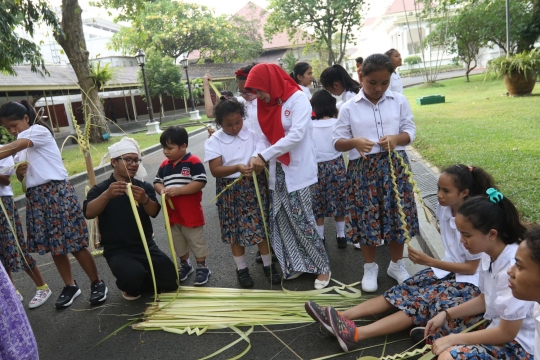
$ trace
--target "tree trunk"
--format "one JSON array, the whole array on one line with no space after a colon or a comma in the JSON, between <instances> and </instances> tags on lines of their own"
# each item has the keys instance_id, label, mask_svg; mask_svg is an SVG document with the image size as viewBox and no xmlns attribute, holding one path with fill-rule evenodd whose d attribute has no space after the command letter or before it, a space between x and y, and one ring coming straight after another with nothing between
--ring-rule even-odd
<instances>
[{"instance_id":1,"label":"tree trunk","mask_svg":"<svg viewBox=\"0 0 540 360\"><path fill-rule=\"evenodd\" d=\"M61 27L64 32L64 36L55 33L55 38L62 47L69 59L72 67L77 77L79 86L81 91L84 118L86 126L91 126L90 131L90 143L97 143L103 141L102 134L110 131L105 119L103 105L99 99L98 90L91 77L89 62L89 55L84 37L82 21L82 10L78 3L78 0L62 0L62 14Z\"/></svg>"}]
</instances>

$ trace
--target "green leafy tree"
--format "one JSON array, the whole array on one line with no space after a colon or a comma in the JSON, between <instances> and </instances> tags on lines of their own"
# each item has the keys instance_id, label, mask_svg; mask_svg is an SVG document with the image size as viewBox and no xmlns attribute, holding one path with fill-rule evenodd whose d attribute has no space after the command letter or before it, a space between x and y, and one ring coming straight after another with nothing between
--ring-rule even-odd
<instances>
[{"instance_id":1,"label":"green leafy tree","mask_svg":"<svg viewBox=\"0 0 540 360\"><path fill-rule=\"evenodd\" d=\"M84 36L82 21L82 10L77 0L62 0L62 10L61 31L55 31L54 36L56 40L64 50L76 75L81 92L84 116L86 125L89 129L89 139L91 143L103 142L103 134L109 132L109 129L104 114L104 110L98 94L98 88L94 82L90 68L89 55Z\"/></svg>"},{"instance_id":2,"label":"green leafy tree","mask_svg":"<svg viewBox=\"0 0 540 360\"><path fill-rule=\"evenodd\" d=\"M427 38L432 44L445 46L447 51L451 53L457 54L458 58L466 64L466 77L468 83L470 81L469 74L477 65L477 58L481 48L488 45L488 36L486 32L488 27L486 23L487 21L484 10L479 7L466 6L458 10L456 14L443 24L439 23L434 31Z\"/></svg>"},{"instance_id":3,"label":"green leafy tree","mask_svg":"<svg viewBox=\"0 0 540 360\"><path fill-rule=\"evenodd\" d=\"M235 16L229 17L221 16L216 18L213 33L211 38L212 44L207 44L201 51L201 56L206 58L211 59L215 62L224 63L247 62L256 59L263 51L263 40L258 30L259 22L255 20L248 20L239 16Z\"/></svg>"},{"instance_id":4,"label":"green leafy tree","mask_svg":"<svg viewBox=\"0 0 540 360\"><path fill-rule=\"evenodd\" d=\"M360 0L270 0L269 8L271 12L265 27L265 36L269 38L278 33L286 30L291 40L296 36L315 41L316 50L320 49L324 43L328 52L328 65L341 63L345 55L347 44L354 43L356 36L352 29L361 23L361 12L364 2ZM334 36L337 36L337 51L334 42Z\"/></svg>"},{"instance_id":5,"label":"green leafy tree","mask_svg":"<svg viewBox=\"0 0 540 360\"><path fill-rule=\"evenodd\" d=\"M204 6L172 0L159 0L154 2L148 2L142 12L133 15L131 27L122 27L119 32L113 38L111 44L114 49L122 49L128 53L133 54L140 48L147 49L151 47L163 54L176 60L180 55L204 48L212 42L217 23L211 10ZM233 30L233 24L222 24L227 32Z\"/></svg>"},{"instance_id":6,"label":"green leafy tree","mask_svg":"<svg viewBox=\"0 0 540 360\"><path fill-rule=\"evenodd\" d=\"M414 55L413 56L409 56L404 59L403 62L408 65L412 67L413 66L421 63L422 62L422 58L420 56Z\"/></svg>"},{"instance_id":7,"label":"green leafy tree","mask_svg":"<svg viewBox=\"0 0 540 360\"><path fill-rule=\"evenodd\" d=\"M184 86L182 83L182 76L181 67L175 64L174 59L166 56L161 56L158 52L152 51L147 56L147 60L145 66L145 71L150 97L153 98L161 95L165 93L177 98L181 98L185 95ZM141 71L139 70L138 75L138 79L140 86L141 92L144 93L144 84Z\"/></svg>"},{"instance_id":8,"label":"green leafy tree","mask_svg":"<svg viewBox=\"0 0 540 360\"><path fill-rule=\"evenodd\" d=\"M293 51L287 51L284 56L283 59L283 67L284 69L287 73L291 73L299 59L295 57Z\"/></svg>"},{"instance_id":9,"label":"green leafy tree","mask_svg":"<svg viewBox=\"0 0 540 360\"><path fill-rule=\"evenodd\" d=\"M36 24L42 22L52 27L54 31L62 33L55 13L50 9L47 1L41 0L34 1L28 0L5 0L0 7L0 72L6 73L12 75L17 75L13 66L24 63L29 63L32 71L42 75L48 74L43 60L41 56L40 48L32 41L18 35L16 29L21 29L33 37Z\"/></svg>"}]
</instances>

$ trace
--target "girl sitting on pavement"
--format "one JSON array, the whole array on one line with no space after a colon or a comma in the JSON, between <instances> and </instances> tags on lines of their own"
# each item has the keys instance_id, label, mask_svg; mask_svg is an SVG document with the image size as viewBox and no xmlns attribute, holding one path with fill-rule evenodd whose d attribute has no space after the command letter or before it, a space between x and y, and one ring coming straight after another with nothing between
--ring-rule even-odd
<instances>
[{"instance_id":1,"label":"girl sitting on pavement","mask_svg":"<svg viewBox=\"0 0 540 360\"><path fill-rule=\"evenodd\" d=\"M223 242L230 244L232 252L237 268L236 272L239 283L244 288L251 288L254 284L245 260L245 247L256 244L261 254L264 272L274 285L281 283L281 278L272 261L263 225L262 217L268 214L262 214L258 203L255 185L252 176L253 168L248 163L255 149L260 136L242 124L246 113L244 105L234 98L229 98L222 96L215 107L214 112L219 130L206 140L205 147L205 161L209 162L210 171L216 179L216 193L218 194L242 175L245 176L234 185L223 193L217 200L218 211ZM256 176L264 209L268 209L268 195L266 175L262 173Z\"/></svg>"},{"instance_id":2,"label":"girl sitting on pavement","mask_svg":"<svg viewBox=\"0 0 540 360\"><path fill-rule=\"evenodd\" d=\"M509 280L509 285L513 295L516 299L530 301L534 301L534 317L536 330L535 337L534 355L536 359L540 359L540 226L537 225L529 229L525 235L525 240L519 246L516 252L514 265L508 270Z\"/></svg>"},{"instance_id":3,"label":"girl sitting on pavement","mask_svg":"<svg viewBox=\"0 0 540 360\"><path fill-rule=\"evenodd\" d=\"M347 185L345 161L342 153L334 149L332 143L333 131L337 122L337 115L336 100L327 90L318 90L313 96L311 103L315 115L313 123L313 141L315 145L316 158L318 165L318 182L312 186L313 200L313 209L320 237L324 240L324 222L326 217L334 217L336 224L336 239L338 248L347 248L347 243L345 236L346 192Z\"/></svg>"},{"instance_id":4,"label":"girl sitting on pavement","mask_svg":"<svg viewBox=\"0 0 540 360\"><path fill-rule=\"evenodd\" d=\"M402 331L414 325L425 326L428 320L442 309L451 308L476 297L480 294L478 283L480 254L471 255L460 242L460 234L456 227L455 218L459 207L471 196L483 194L489 188L495 186L492 177L481 168L458 164L450 166L442 172L439 178L437 196L439 202L436 213L439 220L441 236L446 255L441 261L409 247L409 257L413 262L430 267L419 272L399 285L393 287L382 295L364 302L350 309L336 315L334 309L327 309L319 306L313 302L306 303L306 310L311 317L333 334L339 334L333 330L328 316L328 312L339 319L337 323L346 324L353 332L354 337L351 341L338 338L341 345L348 352L355 343L368 338ZM363 318L384 313L395 308L400 310L367 326L357 327L352 320ZM453 331L465 329L480 320L482 316L473 316L453 323ZM423 339L423 328L415 331L413 338L419 330Z\"/></svg>"},{"instance_id":5,"label":"girl sitting on pavement","mask_svg":"<svg viewBox=\"0 0 540 360\"><path fill-rule=\"evenodd\" d=\"M441 312L427 323L424 336L431 335L436 337L445 332L445 328L453 326L457 320L483 312L489 324L486 329L467 333L455 333L441 337L434 341L432 351L440 360L461 359L533 359L534 345L534 323L533 312L534 302L518 300L512 294L512 290L508 285L509 279L508 271L515 260L519 242L523 239L526 229L520 222L518 211L506 197L495 189L487 189L488 197L476 197L467 201L460 207L456 216L456 224L461 234L461 241L467 250L473 254L481 253L479 289L483 291L481 295L460 305L450 309L441 308Z\"/></svg>"}]
</instances>

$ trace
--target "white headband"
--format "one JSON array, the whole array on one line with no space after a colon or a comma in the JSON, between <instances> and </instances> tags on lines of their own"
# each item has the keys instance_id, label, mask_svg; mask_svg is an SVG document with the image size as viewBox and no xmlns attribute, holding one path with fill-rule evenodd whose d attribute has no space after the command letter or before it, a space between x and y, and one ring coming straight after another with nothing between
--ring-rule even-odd
<instances>
[{"instance_id":1,"label":"white headband","mask_svg":"<svg viewBox=\"0 0 540 360\"><path fill-rule=\"evenodd\" d=\"M138 142L132 138L127 137L123 137L120 141L108 147L108 153L102 158L101 165L105 164L108 156L111 160L117 158L125 154L132 153L137 154L139 158L142 158L142 154ZM135 177L142 180L147 174L145 169L141 162Z\"/></svg>"}]
</instances>

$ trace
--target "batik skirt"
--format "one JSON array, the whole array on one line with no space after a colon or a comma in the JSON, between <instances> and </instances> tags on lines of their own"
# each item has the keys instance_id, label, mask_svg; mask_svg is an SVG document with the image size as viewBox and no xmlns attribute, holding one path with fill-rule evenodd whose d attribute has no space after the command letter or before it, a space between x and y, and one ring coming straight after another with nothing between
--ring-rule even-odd
<instances>
[{"instance_id":1,"label":"batik skirt","mask_svg":"<svg viewBox=\"0 0 540 360\"><path fill-rule=\"evenodd\" d=\"M28 251L19 215L12 196L2 196L1 199L7 214L2 213L0 217L0 259L5 269L10 272L16 272L21 269L26 271L32 269L36 265L36 261L32 258ZM10 221L16 233L16 238L11 227L8 221ZM17 239L20 246L17 246Z\"/></svg>"},{"instance_id":2,"label":"batik skirt","mask_svg":"<svg viewBox=\"0 0 540 360\"><path fill-rule=\"evenodd\" d=\"M457 282L454 273L450 273L445 277L440 279L436 277L432 269L428 268L420 271L400 284L395 286L383 293L383 297L394 306L408 315L415 326L425 326L429 320L444 310L454 307L472 299L480 295L480 289L476 286L469 283ZM444 325L436 337L444 336L453 333L458 333L473 325L483 319L483 314L479 314L459 319L455 319L449 324Z\"/></svg>"},{"instance_id":3,"label":"batik skirt","mask_svg":"<svg viewBox=\"0 0 540 360\"><path fill-rule=\"evenodd\" d=\"M318 234L315 219L313 212L311 191L309 187L288 193L285 181L285 174L279 162L276 166L276 175L275 190L270 192L270 231L271 245L278 259L283 272L286 276L295 272L301 272L319 274L327 274L330 270L328 257L321 238Z\"/></svg>"},{"instance_id":4,"label":"batik skirt","mask_svg":"<svg viewBox=\"0 0 540 360\"><path fill-rule=\"evenodd\" d=\"M466 345L454 346L450 348L450 353L453 359L466 360L490 360L494 359L513 360L530 360L535 359L533 355L526 352L521 345L516 341L514 340L510 342L502 345L485 345L481 344L475 345Z\"/></svg>"},{"instance_id":5,"label":"batik skirt","mask_svg":"<svg viewBox=\"0 0 540 360\"><path fill-rule=\"evenodd\" d=\"M405 169L399 158L410 168L409 161L405 151L393 151L392 156L392 162L396 179L396 185L393 184L388 156L388 152L367 155L367 159L362 158L355 160L350 160L347 172L348 183L347 188L347 200L349 215L346 222L346 236L348 241L353 241L359 238L362 245L375 246L393 241L403 244L406 240L397 204L396 192L405 215L406 222L405 226L411 238L419 233L419 223L413 188Z\"/></svg>"},{"instance_id":6,"label":"batik skirt","mask_svg":"<svg viewBox=\"0 0 540 360\"><path fill-rule=\"evenodd\" d=\"M61 255L76 252L88 246L88 235L87 226L76 194L70 183L66 180L53 180L39 186L28 188L26 194L26 215L28 248L30 252L37 252L42 255L49 252L53 255Z\"/></svg>"},{"instance_id":7,"label":"batik skirt","mask_svg":"<svg viewBox=\"0 0 540 360\"><path fill-rule=\"evenodd\" d=\"M248 246L260 243L266 239L263 220L263 215L260 210L253 177L243 177L217 199L218 213L221 229L222 238L223 242L243 246ZM263 171L257 177L258 185L261 197L263 209L268 222L268 189L266 176ZM218 194L237 179L225 178L216 178L216 193Z\"/></svg>"},{"instance_id":8,"label":"batik skirt","mask_svg":"<svg viewBox=\"0 0 540 360\"><path fill-rule=\"evenodd\" d=\"M313 212L316 219L328 217L337 217L346 215L346 187L347 183L345 162L342 155L332 160L318 163L318 182L312 186L313 202Z\"/></svg>"}]
</instances>

